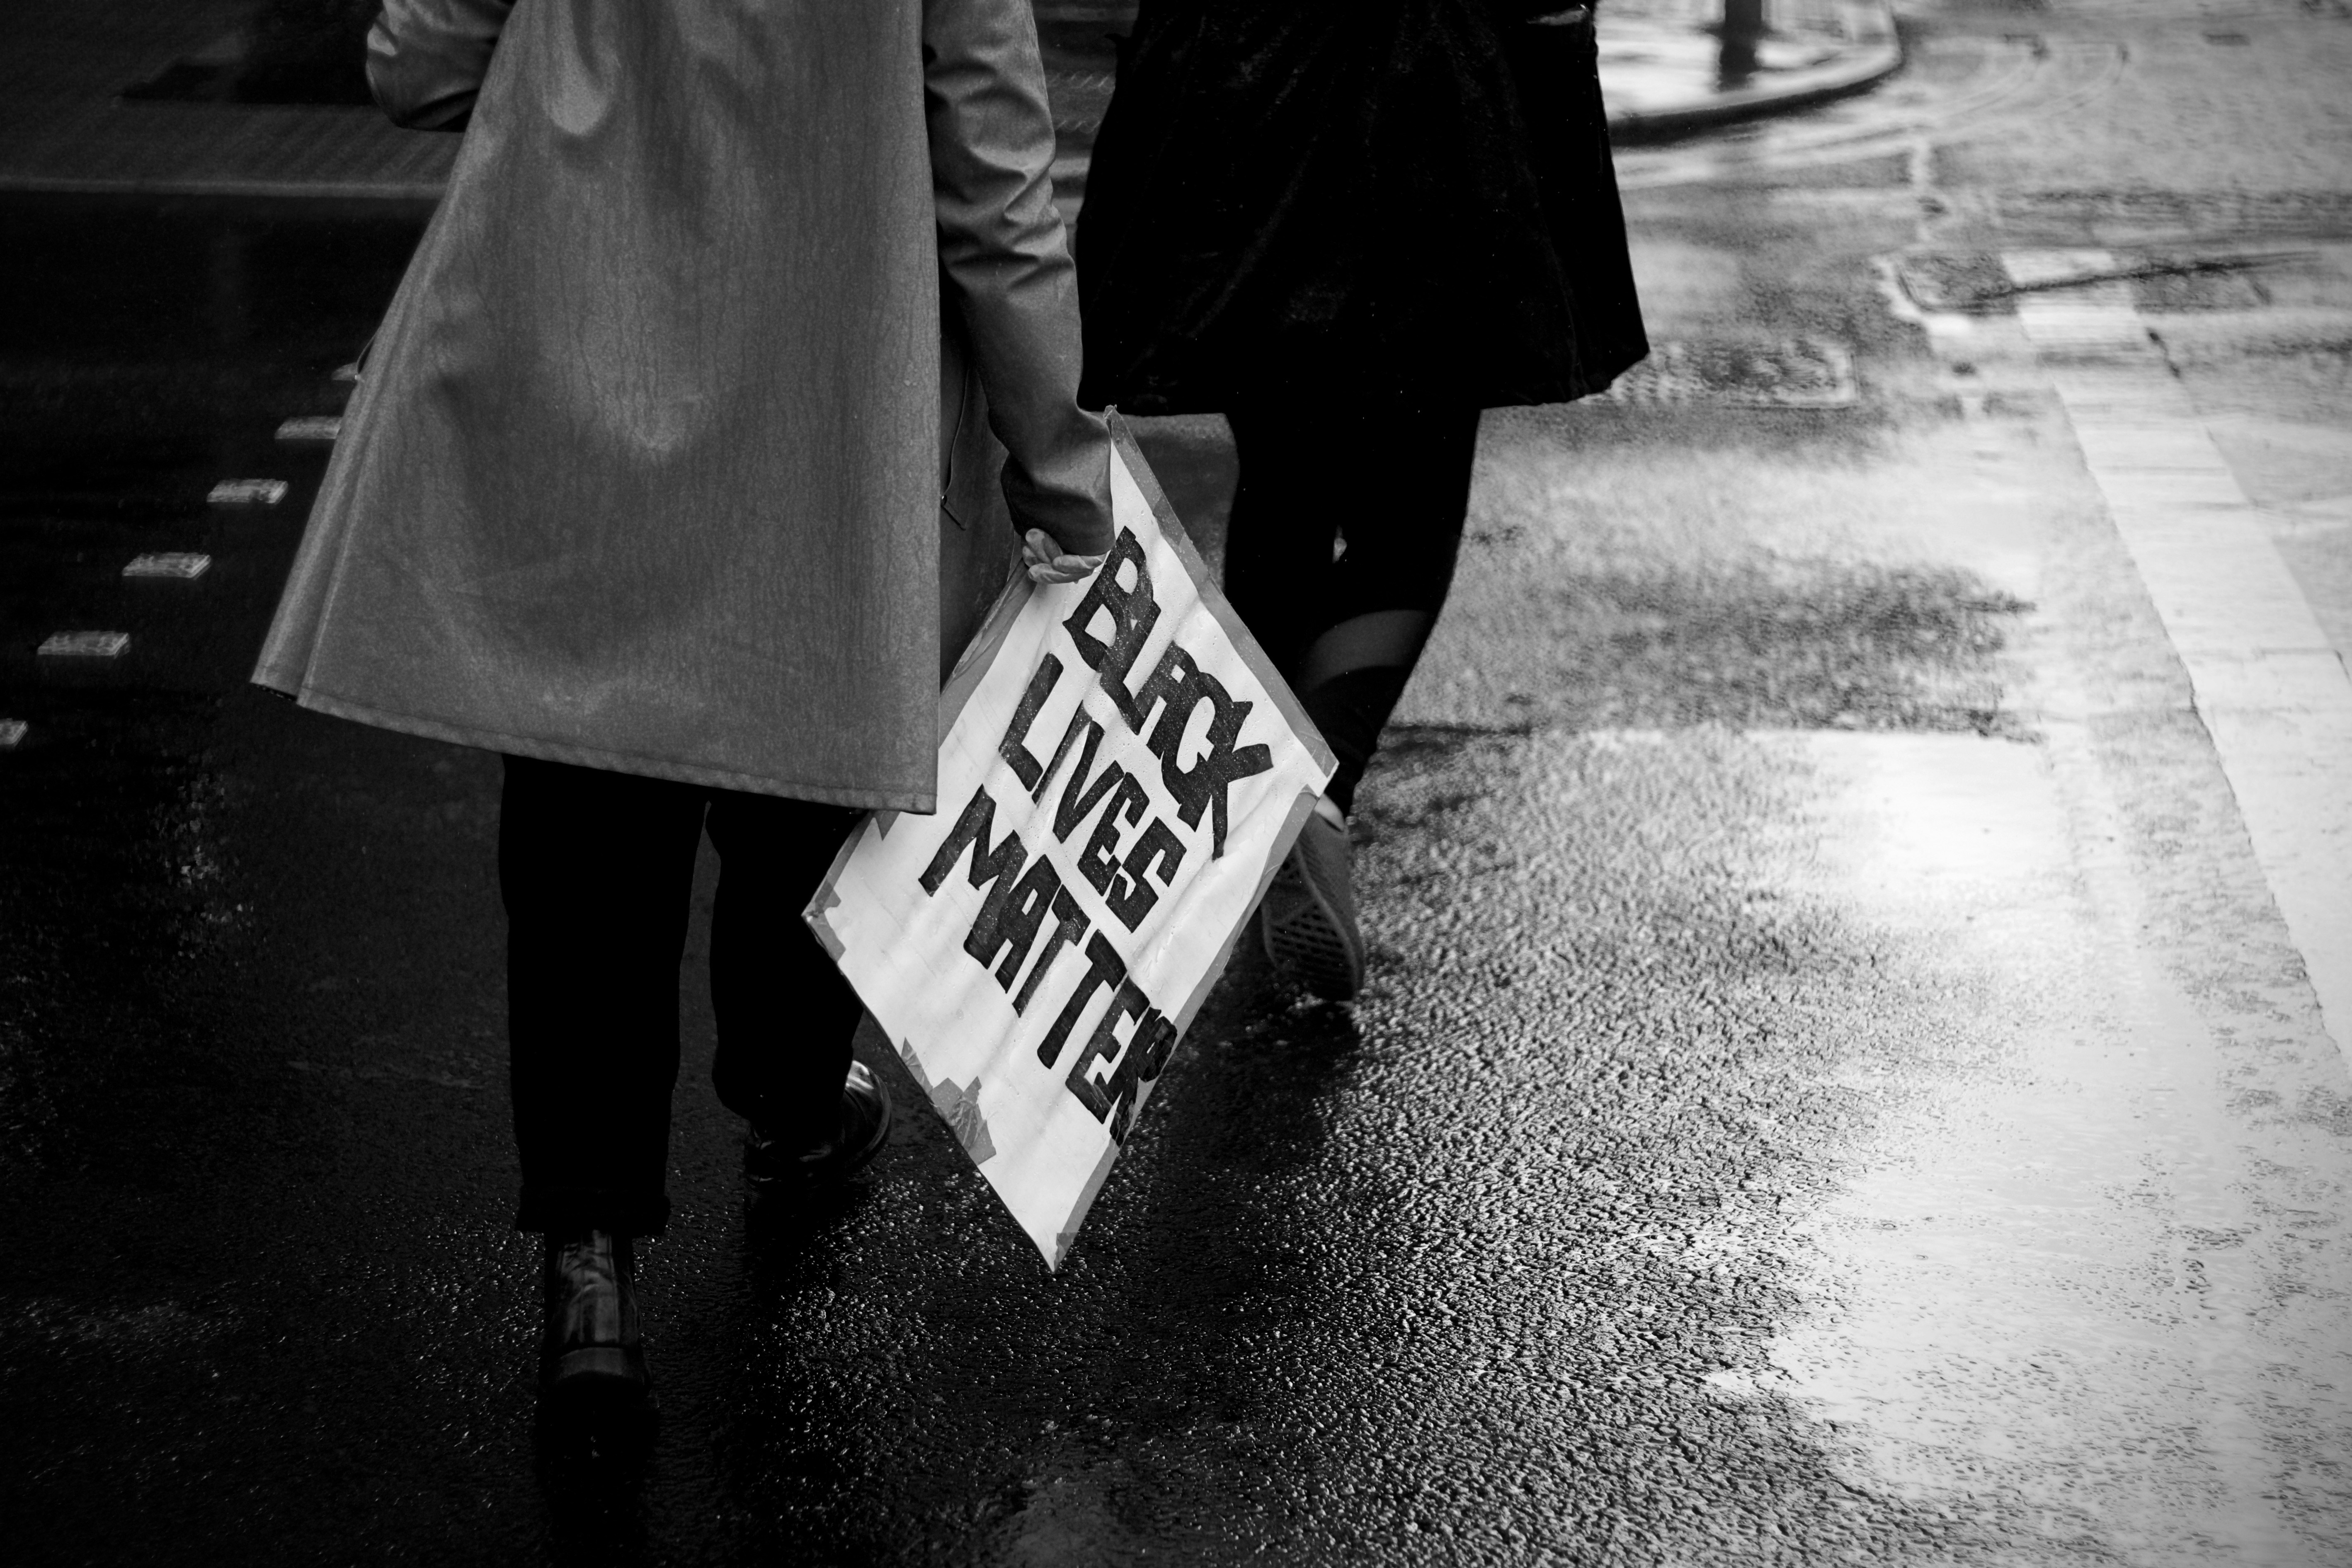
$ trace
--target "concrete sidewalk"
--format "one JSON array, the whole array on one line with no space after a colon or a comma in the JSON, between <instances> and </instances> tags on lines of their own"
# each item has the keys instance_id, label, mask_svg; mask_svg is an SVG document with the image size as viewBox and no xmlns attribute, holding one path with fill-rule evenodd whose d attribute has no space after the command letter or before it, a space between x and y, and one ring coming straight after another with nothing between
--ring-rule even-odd
<instances>
[{"instance_id":1,"label":"concrete sidewalk","mask_svg":"<svg viewBox=\"0 0 2352 1568\"><path fill-rule=\"evenodd\" d=\"M401 132L352 97L351 76L341 58L319 61L313 102L282 58L259 63L249 37L257 0L48 0L11 19L11 47L0 56L0 192L433 202L455 156L457 139ZM1783 112L1869 87L1902 62L1887 0L1774 0L1754 72L1727 80L1712 27L1720 0L1604 0L1601 22L1601 68L1612 126L1622 142L1675 136L1748 117ZM1093 138L1114 84L1111 37L1131 26L1136 0L1035 0L1061 144L1055 176L1066 197L1081 192ZM329 37L320 48L357 47Z\"/></svg>"}]
</instances>

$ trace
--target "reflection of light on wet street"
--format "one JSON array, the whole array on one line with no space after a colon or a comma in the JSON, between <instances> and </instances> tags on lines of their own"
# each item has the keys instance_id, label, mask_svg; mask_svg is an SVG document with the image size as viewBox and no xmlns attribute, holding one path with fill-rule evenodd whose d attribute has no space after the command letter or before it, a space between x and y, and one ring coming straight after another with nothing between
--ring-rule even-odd
<instances>
[{"instance_id":1,"label":"reflection of light on wet street","mask_svg":"<svg viewBox=\"0 0 2352 1568\"><path fill-rule=\"evenodd\" d=\"M2325 1139L2271 1121L2255 1142L2221 1107L2331 1073L2335 1055L2306 1005L2298 1027L2214 997L2194 1005L2144 942L2147 896L2136 883L2113 791L2094 746L2072 725L2036 746L1935 737L1791 737L1822 782L1815 856L1799 882L1896 937L1895 952L1952 1001L1916 1037L1906 1106L1845 1158L1843 1191L1799 1228L1806 1305L1771 1346L1772 1374L1734 1382L1734 1392L1778 1394L1830 1424L1856 1482L1937 1502L1996 1491L2045 1518L2053 1533L2094 1536L2134 1563L2320 1563L2285 1523L2303 1484L2292 1450L2324 1451L2352 1420L2352 1279L2304 1247L2307 1225L2337 1226L2336 1192L2314 1214L2306 1158L2326 1168ZM2284 1035L2252 1062L2243 1041L2264 1031Z\"/></svg>"},{"instance_id":2,"label":"reflection of light on wet street","mask_svg":"<svg viewBox=\"0 0 2352 1568\"><path fill-rule=\"evenodd\" d=\"M289 487L285 480L273 479L223 479L213 486L207 496L209 504L220 506L276 506L284 500Z\"/></svg>"}]
</instances>

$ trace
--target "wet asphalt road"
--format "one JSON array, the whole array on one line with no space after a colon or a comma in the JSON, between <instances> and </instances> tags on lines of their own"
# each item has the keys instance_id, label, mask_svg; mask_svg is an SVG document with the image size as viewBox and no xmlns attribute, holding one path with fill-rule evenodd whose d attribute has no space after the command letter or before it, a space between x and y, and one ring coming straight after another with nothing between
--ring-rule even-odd
<instances>
[{"instance_id":1,"label":"wet asphalt road","mask_svg":"<svg viewBox=\"0 0 2352 1568\"><path fill-rule=\"evenodd\" d=\"M415 213L10 202L0 255L0 712L30 727L0 762L0 1510L15 1560L950 1563L2336 1563L2352 1555L2352 1261L2344 1257L2352 1087L2313 989L2347 954L2297 942L2247 823L2260 783L2228 771L2054 380L2064 365L2011 304L1923 309L2026 251L2294 252L2253 281L2124 285L2247 491L2322 629L2352 627L2352 187L2342 104L2352 25L2326 7L2064 5L1918 9L1910 71L1868 100L1623 163L1654 336L1720 348L1827 341L1855 368L1851 406L1744 408L1653 384L1646 401L1490 416L1460 589L1356 824L1376 979L1353 1010L1292 996L1247 952L1195 1026L1062 1273L1049 1278L940 1126L911 1104L883 1162L837 1203L755 1210L708 1083L707 891L689 951L672 1227L644 1269L663 1422L649 1448L584 1454L532 1422L532 1248L509 1230L493 759L310 716L240 687L324 455L272 439L281 418L326 413L417 231ZM1150 432L1168 488L1213 547L1228 463L1213 420ZM69 669L31 650L58 629L129 631L113 665ZM123 582L122 563L148 550L211 553L195 582ZM216 479L285 478L278 509L207 507Z\"/></svg>"}]
</instances>

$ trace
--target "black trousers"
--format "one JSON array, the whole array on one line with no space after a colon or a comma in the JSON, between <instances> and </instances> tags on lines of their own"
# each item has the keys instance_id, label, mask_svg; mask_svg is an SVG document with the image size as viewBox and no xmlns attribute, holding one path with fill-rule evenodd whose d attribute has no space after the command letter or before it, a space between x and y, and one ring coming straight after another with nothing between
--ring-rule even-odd
<instances>
[{"instance_id":1,"label":"black trousers","mask_svg":"<svg viewBox=\"0 0 2352 1568\"><path fill-rule=\"evenodd\" d=\"M498 853L507 917L511 1094L523 1181L517 1226L559 1234L593 1228L637 1237L664 1226L671 1097L679 1068L678 987L697 848L707 826L721 862L709 963L718 1039L713 1084L730 1110L811 1144L832 1134L861 1005L799 917L860 813L844 808L511 756L507 759Z\"/></svg>"},{"instance_id":2,"label":"black trousers","mask_svg":"<svg viewBox=\"0 0 2352 1568\"><path fill-rule=\"evenodd\" d=\"M1351 809L1356 787L1433 626L1451 584L1466 510L1479 419L1477 408L1293 402L1242 405L1227 412L1238 449L1240 477L1228 530L1224 572L1226 595L1333 748L1339 765L1328 794L1342 810Z\"/></svg>"}]
</instances>

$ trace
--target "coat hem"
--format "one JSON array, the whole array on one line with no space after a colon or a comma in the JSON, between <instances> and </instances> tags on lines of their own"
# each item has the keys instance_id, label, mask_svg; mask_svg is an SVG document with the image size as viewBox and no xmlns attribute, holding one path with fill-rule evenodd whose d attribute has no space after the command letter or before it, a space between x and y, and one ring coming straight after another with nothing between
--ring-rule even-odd
<instances>
[{"instance_id":1,"label":"coat hem","mask_svg":"<svg viewBox=\"0 0 2352 1568\"><path fill-rule=\"evenodd\" d=\"M436 740L502 752L695 784L868 810L893 810L926 816L936 813L936 792L871 790L777 779L725 769L704 767L654 756L504 732L379 709L334 696L306 684L293 689L257 673L254 683L292 698L299 706L333 717Z\"/></svg>"}]
</instances>

